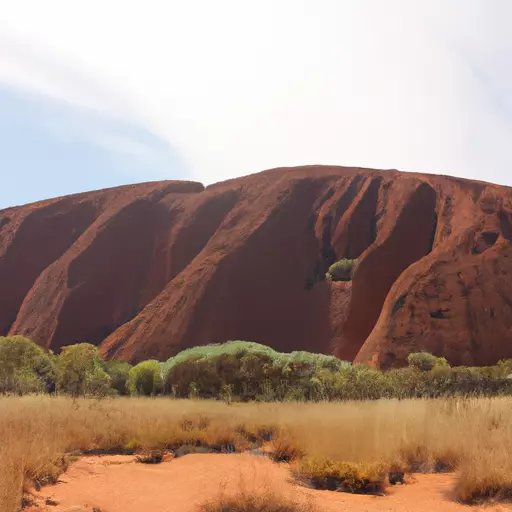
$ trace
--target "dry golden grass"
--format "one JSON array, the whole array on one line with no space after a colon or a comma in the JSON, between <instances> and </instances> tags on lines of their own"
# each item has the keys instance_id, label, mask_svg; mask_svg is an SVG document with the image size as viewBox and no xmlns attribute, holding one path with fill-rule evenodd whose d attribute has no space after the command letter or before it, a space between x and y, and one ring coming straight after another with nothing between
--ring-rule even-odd
<instances>
[{"instance_id":1,"label":"dry golden grass","mask_svg":"<svg viewBox=\"0 0 512 512\"><path fill-rule=\"evenodd\" d=\"M382 494L386 486L386 475L390 469L386 464L378 463L358 463L335 461L326 458L322 459L309 457L305 457L298 462L292 469L298 481L304 480L307 483L311 483L316 489L340 490L345 492L371 494Z\"/></svg>"},{"instance_id":2,"label":"dry golden grass","mask_svg":"<svg viewBox=\"0 0 512 512\"><path fill-rule=\"evenodd\" d=\"M201 512L313 512L315 510L311 504L298 502L293 499L271 491L257 493L248 493L242 492L233 496L228 496L220 495L216 500L206 503L200 508Z\"/></svg>"},{"instance_id":3,"label":"dry golden grass","mask_svg":"<svg viewBox=\"0 0 512 512\"><path fill-rule=\"evenodd\" d=\"M481 399L421 400L304 404L236 404L229 406L221 402L133 398L118 398L99 401L86 399L73 400L63 397L34 396L0 398L0 510L10 512L17 511L26 481L48 477L55 477L63 467L62 455L80 450L107 449L121 450L130 447L158 448L196 442L221 445L228 444L242 450L250 446L246 436L261 437L270 430L275 430L274 443L283 447L289 452L304 453L310 460L342 462L365 468L382 467L398 470L428 471L450 469L459 470L459 481L455 490L457 498L466 501L489 497L508 498L512 480L512 398Z\"/></svg>"},{"instance_id":4,"label":"dry golden grass","mask_svg":"<svg viewBox=\"0 0 512 512\"><path fill-rule=\"evenodd\" d=\"M249 475L243 476L228 485L228 482L221 484L218 494L214 499L207 501L199 508L199 512L317 512L318 508L314 504L312 498L303 492L296 492L288 486L284 486L282 481L274 475L268 475L267 466L255 464L256 460L249 462L244 462Z\"/></svg>"},{"instance_id":5,"label":"dry golden grass","mask_svg":"<svg viewBox=\"0 0 512 512\"><path fill-rule=\"evenodd\" d=\"M492 443L493 449L488 451L484 450L470 454L461 466L458 472L454 492L455 498L462 502L471 504L483 501L512 501L512 470L511 453L505 446L510 445L510 441L502 440L503 450L497 449L501 440L495 439Z\"/></svg>"}]
</instances>

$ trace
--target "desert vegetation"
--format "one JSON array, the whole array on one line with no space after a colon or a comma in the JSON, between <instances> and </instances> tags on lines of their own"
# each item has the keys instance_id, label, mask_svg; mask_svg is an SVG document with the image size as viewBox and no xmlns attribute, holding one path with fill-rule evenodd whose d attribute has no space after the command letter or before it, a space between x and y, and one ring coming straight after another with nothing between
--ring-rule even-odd
<instances>
[{"instance_id":1,"label":"desert vegetation","mask_svg":"<svg viewBox=\"0 0 512 512\"><path fill-rule=\"evenodd\" d=\"M275 461L289 463L296 482L320 489L379 494L408 472L456 471L458 475L453 497L467 503L485 499L509 499L512 495L512 434L511 361L503 361L489 368L451 367L445 359L427 353L410 354L407 367L384 372L323 355L304 352L280 353L257 343L237 342L193 348L182 352L164 362L144 361L134 366L120 361L104 361L94 345L80 344L64 347L58 356L21 337L0 338L0 437L0 510L17 511L29 488L54 482L73 457L88 453L135 453L141 462L160 462L167 451L180 458L188 453L262 451ZM253 506L264 503L262 496Z\"/></svg>"},{"instance_id":2,"label":"desert vegetation","mask_svg":"<svg viewBox=\"0 0 512 512\"><path fill-rule=\"evenodd\" d=\"M345 259L347 258L334 262L329 268L326 274L326 280L331 281L351 281L358 262L358 259Z\"/></svg>"},{"instance_id":3,"label":"desert vegetation","mask_svg":"<svg viewBox=\"0 0 512 512\"><path fill-rule=\"evenodd\" d=\"M206 502L201 508L199 512L316 512L315 506L298 502L289 497L273 492L259 492L257 493L240 493L234 496L220 496L215 500Z\"/></svg>"},{"instance_id":4,"label":"desert vegetation","mask_svg":"<svg viewBox=\"0 0 512 512\"><path fill-rule=\"evenodd\" d=\"M319 508L311 500L285 489L277 482L262 472L263 467L257 472L253 466L252 480L243 477L235 479L237 488L236 492L227 492L225 488L221 488L219 493L206 501L198 508L198 512L320 512Z\"/></svg>"},{"instance_id":5,"label":"desert vegetation","mask_svg":"<svg viewBox=\"0 0 512 512\"><path fill-rule=\"evenodd\" d=\"M54 482L59 474L73 458L85 453L137 453L143 459L145 454L172 451L178 456L194 452L238 452L264 447L274 460L287 461L297 482L323 489L378 493L385 491L391 473L456 471L458 475L453 498L466 502L510 497L512 469L512 398L465 398L361 401L338 403L244 403L228 405L222 401L204 400L170 400L166 398L131 398L125 397L98 399L35 395L19 397L2 397L0 403L0 510L10 512L18 511L22 498L29 499L28 490L32 487ZM189 448L177 453L183 445Z\"/></svg>"},{"instance_id":6,"label":"desert vegetation","mask_svg":"<svg viewBox=\"0 0 512 512\"><path fill-rule=\"evenodd\" d=\"M103 361L96 347L83 343L64 347L59 355L44 350L29 340L20 336L0 338L0 393L49 393L65 395L102 397L123 395L142 396L168 395L174 398L196 398L219 399L227 402L319 401L368 400L387 398L429 398L459 396L503 396L512 394L512 360L506 360L489 367L450 367L446 359L426 353L413 353L408 356L408 366L383 372L363 365L355 365L330 356L300 351L289 353L279 353L266 346L250 342L235 342L197 347L183 351L164 362L153 360L141 362L134 366L122 361Z\"/></svg>"}]
</instances>

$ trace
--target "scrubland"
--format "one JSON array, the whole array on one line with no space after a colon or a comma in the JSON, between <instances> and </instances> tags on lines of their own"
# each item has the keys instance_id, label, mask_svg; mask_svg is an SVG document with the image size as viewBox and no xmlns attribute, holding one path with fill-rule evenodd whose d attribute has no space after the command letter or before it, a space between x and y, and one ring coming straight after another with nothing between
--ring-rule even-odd
<instances>
[{"instance_id":1,"label":"scrubland","mask_svg":"<svg viewBox=\"0 0 512 512\"><path fill-rule=\"evenodd\" d=\"M100 399L41 396L3 397L0 401L0 511L11 512L18 510L25 492L31 487L53 482L73 457L89 452L122 452L149 449L176 449L183 445L229 451L242 451L263 445L267 446L275 460L289 461L298 482L316 482L319 488L326 477L336 480L344 490L365 492L385 489L389 472L422 472L455 471L458 475L452 497L465 503L486 499L507 499L512 496L512 398L463 398L304 403L226 403L219 401L121 397Z\"/></svg>"}]
</instances>

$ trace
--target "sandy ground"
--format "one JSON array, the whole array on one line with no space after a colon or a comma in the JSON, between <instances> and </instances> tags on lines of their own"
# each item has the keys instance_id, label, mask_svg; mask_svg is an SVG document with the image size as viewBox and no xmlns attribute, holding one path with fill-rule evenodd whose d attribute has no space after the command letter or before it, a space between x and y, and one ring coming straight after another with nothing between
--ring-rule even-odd
<instances>
[{"instance_id":1,"label":"sandy ground","mask_svg":"<svg viewBox=\"0 0 512 512\"><path fill-rule=\"evenodd\" d=\"M249 492L271 489L292 496L297 500L312 501L319 512L367 511L468 512L475 510L485 510L489 512L512 510L511 505L496 505L483 508L460 505L451 500L450 491L453 481L453 475L417 475L410 483L390 488L388 495L383 497L354 495L324 491L316 491L296 486L290 480L289 468L283 464L275 464L265 457L243 454L224 455L208 454L193 454L156 465L136 464L133 457L121 456L85 457L74 463L55 486L46 487L35 495L40 507L32 507L33 511L74 512L167 512L188 512L197 511L199 505L223 493L228 494L242 490ZM44 504L48 498L54 502L49 505Z\"/></svg>"}]
</instances>

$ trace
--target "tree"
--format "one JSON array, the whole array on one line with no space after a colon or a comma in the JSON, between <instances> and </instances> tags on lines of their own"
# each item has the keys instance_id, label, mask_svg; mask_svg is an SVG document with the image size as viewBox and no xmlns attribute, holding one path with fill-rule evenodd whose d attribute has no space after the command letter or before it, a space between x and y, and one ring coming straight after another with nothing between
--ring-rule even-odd
<instances>
[{"instance_id":1,"label":"tree","mask_svg":"<svg viewBox=\"0 0 512 512\"><path fill-rule=\"evenodd\" d=\"M129 373L132 367L129 363L121 361L113 360L105 363L105 369L111 379L111 385L112 389L116 390L119 395L124 395L128 394L127 384Z\"/></svg>"},{"instance_id":2,"label":"tree","mask_svg":"<svg viewBox=\"0 0 512 512\"><path fill-rule=\"evenodd\" d=\"M56 370L53 355L23 336L10 336L8 337L0 337L0 392L14 392L22 394L32 392L54 392L55 386Z\"/></svg>"},{"instance_id":3,"label":"tree","mask_svg":"<svg viewBox=\"0 0 512 512\"><path fill-rule=\"evenodd\" d=\"M101 396L108 394L110 387L110 377L104 370L104 363L101 358L98 348L90 344L83 343L63 347L58 359L58 390L76 396L91 394Z\"/></svg>"},{"instance_id":4,"label":"tree","mask_svg":"<svg viewBox=\"0 0 512 512\"><path fill-rule=\"evenodd\" d=\"M150 360L139 363L129 370L127 385L128 392L132 395L144 395L148 396L157 394L161 392L163 386L162 369L160 363L155 360Z\"/></svg>"}]
</instances>

